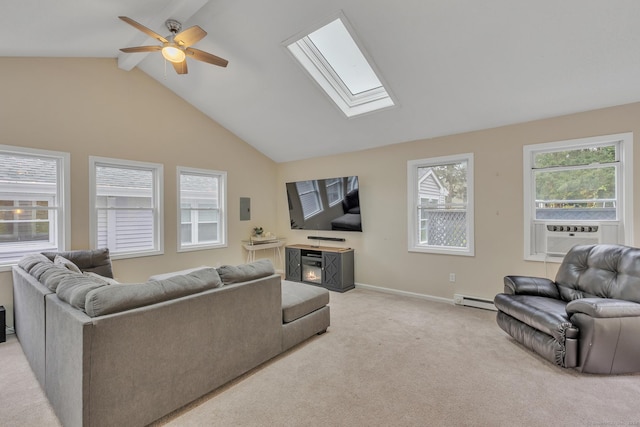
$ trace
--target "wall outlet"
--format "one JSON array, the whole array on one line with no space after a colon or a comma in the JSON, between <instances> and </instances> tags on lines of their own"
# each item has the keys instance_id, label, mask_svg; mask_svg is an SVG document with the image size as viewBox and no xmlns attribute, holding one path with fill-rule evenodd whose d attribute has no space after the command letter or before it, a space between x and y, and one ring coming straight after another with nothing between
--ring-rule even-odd
<instances>
[{"instance_id":1,"label":"wall outlet","mask_svg":"<svg viewBox=\"0 0 640 427\"><path fill-rule=\"evenodd\" d=\"M456 281L456 277L455 273L450 273L449 276L449 282L454 282Z\"/></svg>"}]
</instances>

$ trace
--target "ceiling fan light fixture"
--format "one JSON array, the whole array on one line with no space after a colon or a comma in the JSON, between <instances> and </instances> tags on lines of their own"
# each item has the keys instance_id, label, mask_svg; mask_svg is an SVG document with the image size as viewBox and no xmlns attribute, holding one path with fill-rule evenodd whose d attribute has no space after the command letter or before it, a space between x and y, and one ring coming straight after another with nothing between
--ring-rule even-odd
<instances>
[{"instance_id":1,"label":"ceiling fan light fixture","mask_svg":"<svg viewBox=\"0 0 640 427\"><path fill-rule=\"evenodd\" d=\"M161 43L161 45L140 46L121 48L120 50L125 53L144 53L161 51L164 58L173 64L173 67L178 74L187 74L188 70L186 60L187 53L191 59L223 67L228 66L228 61L207 52L190 47L208 34L202 28L196 25L181 31L182 26L178 21L171 19L166 21L167 27L171 33L166 38L130 18L123 16L119 16L120 19L138 30L155 39Z\"/></svg>"},{"instance_id":2,"label":"ceiling fan light fixture","mask_svg":"<svg viewBox=\"0 0 640 427\"><path fill-rule=\"evenodd\" d=\"M175 63L180 63L184 61L186 57L185 53L183 50L176 47L172 45L167 45L162 48L162 54L166 60Z\"/></svg>"}]
</instances>

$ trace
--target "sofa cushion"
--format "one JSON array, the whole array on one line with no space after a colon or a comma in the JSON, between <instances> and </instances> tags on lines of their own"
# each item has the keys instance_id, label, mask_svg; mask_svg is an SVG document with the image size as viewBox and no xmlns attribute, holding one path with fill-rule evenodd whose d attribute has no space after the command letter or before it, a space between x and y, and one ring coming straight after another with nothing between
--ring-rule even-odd
<instances>
[{"instance_id":1,"label":"sofa cushion","mask_svg":"<svg viewBox=\"0 0 640 427\"><path fill-rule=\"evenodd\" d=\"M325 306L329 303L329 292L327 289L311 285L283 280L281 283L282 289L282 307L283 323L289 323Z\"/></svg>"},{"instance_id":2,"label":"sofa cushion","mask_svg":"<svg viewBox=\"0 0 640 427\"><path fill-rule=\"evenodd\" d=\"M31 254L22 259L19 263L27 272L37 280L40 280L41 276L51 267L54 265L52 261L45 257L44 256L40 257L39 254Z\"/></svg>"},{"instance_id":3,"label":"sofa cushion","mask_svg":"<svg viewBox=\"0 0 640 427\"><path fill-rule=\"evenodd\" d=\"M85 311L85 302L87 293L94 289L108 285L106 281L90 277L80 273L73 273L68 275L60 281L56 291L57 296L63 301L65 301L73 307L80 310Z\"/></svg>"},{"instance_id":4,"label":"sofa cushion","mask_svg":"<svg viewBox=\"0 0 640 427\"><path fill-rule=\"evenodd\" d=\"M217 269L219 275L224 285L237 283L254 280L274 274L275 272L272 262L268 259L263 259L250 263L236 266L224 265Z\"/></svg>"},{"instance_id":5,"label":"sofa cushion","mask_svg":"<svg viewBox=\"0 0 640 427\"><path fill-rule=\"evenodd\" d=\"M213 267L201 266L197 267L178 271L153 275L148 278L149 281L154 280L163 280L172 277L180 275L185 275L201 269L211 268Z\"/></svg>"},{"instance_id":6,"label":"sofa cushion","mask_svg":"<svg viewBox=\"0 0 640 427\"><path fill-rule=\"evenodd\" d=\"M82 274L98 282L107 282L105 283L111 285L115 284L119 284L120 283L116 280L112 278L99 275L93 272L86 271L88 272L83 272Z\"/></svg>"},{"instance_id":7,"label":"sofa cushion","mask_svg":"<svg viewBox=\"0 0 640 427\"><path fill-rule=\"evenodd\" d=\"M99 249L91 250L79 250L60 252L45 252L42 254L53 261L57 254L73 262L82 271L89 271L94 272L102 276L113 278L112 266L108 247Z\"/></svg>"},{"instance_id":8,"label":"sofa cushion","mask_svg":"<svg viewBox=\"0 0 640 427\"><path fill-rule=\"evenodd\" d=\"M218 273L213 267L195 271L186 275L175 276L163 280L146 282L141 284L117 284L96 288L87 293L85 304L85 312L92 317L115 313L189 295L222 286Z\"/></svg>"},{"instance_id":9,"label":"sofa cushion","mask_svg":"<svg viewBox=\"0 0 640 427\"><path fill-rule=\"evenodd\" d=\"M66 268L71 271L78 273L81 273L81 270L78 268L79 267L69 260L59 255L55 255L57 256L54 259L54 265L58 265Z\"/></svg>"},{"instance_id":10,"label":"sofa cushion","mask_svg":"<svg viewBox=\"0 0 640 427\"><path fill-rule=\"evenodd\" d=\"M79 274L72 271L60 265L51 264L40 276L39 281L45 286L49 289L54 292L56 291L59 284L63 279L71 275L75 274Z\"/></svg>"},{"instance_id":11,"label":"sofa cushion","mask_svg":"<svg viewBox=\"0 0 640 427\"><path fill-rule=\"evenodd\" d=\"M31 254L24 255L19 261L17 265L27 272L31 274L31 270L38 264L52 264L52 261L50 259L39 253L35 253Z\"/></svg>"}]
</instances>

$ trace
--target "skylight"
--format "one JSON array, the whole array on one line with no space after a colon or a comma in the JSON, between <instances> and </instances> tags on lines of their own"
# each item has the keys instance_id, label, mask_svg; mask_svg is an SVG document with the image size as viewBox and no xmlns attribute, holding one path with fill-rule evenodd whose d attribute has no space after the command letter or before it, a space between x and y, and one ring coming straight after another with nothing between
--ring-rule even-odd
<instances>
[{"instance_id":1,"label":"skylight","mask_svg":"<svg viewBox=\"0 0 640 427\"><path fill-rule=\"evenodd\" d=\"M393 106L394 102L383 85L341 18L337 18L328 24L287 45L287 48L343 112L347 117L351 117Z\"/></svg>"}]
</instances>

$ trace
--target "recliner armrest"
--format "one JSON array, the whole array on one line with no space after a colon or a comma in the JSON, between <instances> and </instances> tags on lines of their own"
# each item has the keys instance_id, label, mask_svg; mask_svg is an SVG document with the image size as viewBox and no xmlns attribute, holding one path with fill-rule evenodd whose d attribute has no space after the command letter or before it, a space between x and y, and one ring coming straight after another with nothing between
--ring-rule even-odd
<instances>
[{"instance_id":1,"label":"recliner armrest","mask_svg":"<svg viewBox=\"0 0 640 427\"><path fill-rule=\"evenodd\" d=\"M570 316L576 313L583 313L594 318L606 318L629 317L640 317L640 304L631 301L605 298L581 298L569 302L566 307L566 313Z\"/></svg>"},{"instance_id":2,"label":"recliner armrest","mask_svg":"<svg viewBox=\"0 0 640 427\"><path fill-rule=\"evenodd\" d=\"M560 295L557 287L555 283L549 279L536 277L522 276L504 276L504 293L509 294L529 295L546 297L560 299Z\"/></svg>"}]
</instances>

